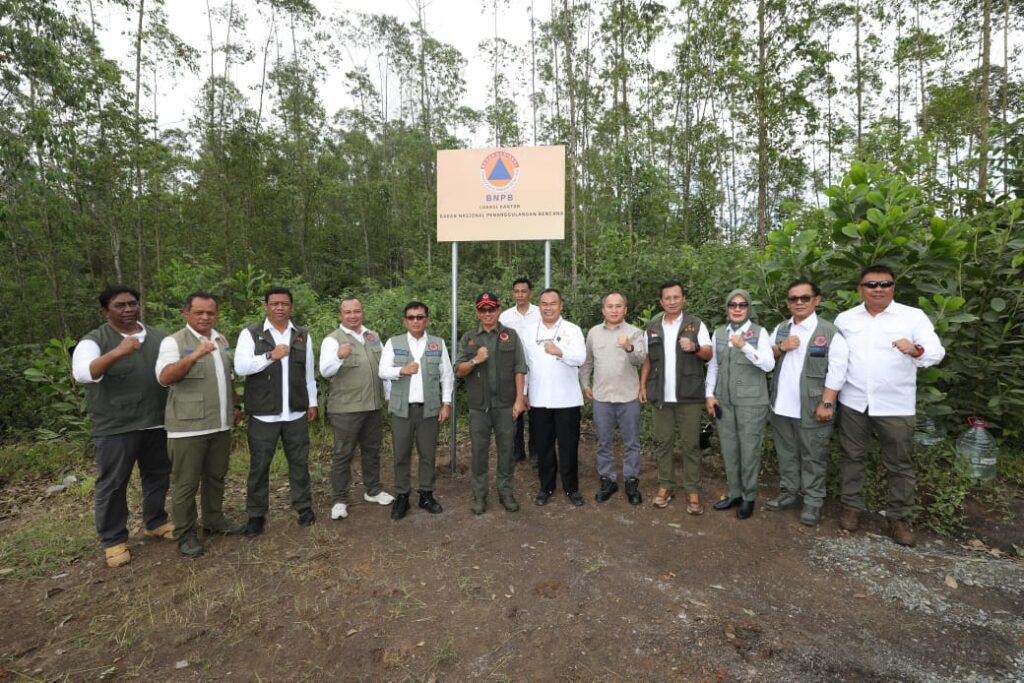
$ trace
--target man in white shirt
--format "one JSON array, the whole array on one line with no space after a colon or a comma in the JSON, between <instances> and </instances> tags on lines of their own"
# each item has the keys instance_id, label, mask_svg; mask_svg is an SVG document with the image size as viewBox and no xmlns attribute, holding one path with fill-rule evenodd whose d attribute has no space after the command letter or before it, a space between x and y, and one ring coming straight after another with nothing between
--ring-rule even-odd
<instances>
[{"instance_id":1,"label":"man in white shirt","mask_svg":"<svg viewBox=\"0 0 1024 683\"><path fill-rule=\"evenodd\" d=\"M450 416L454 379L453 368L443 339L426 333L429 322L429 310L426 304L414 300L405 306L402 321L408 333L390 338L384 346L379 367L379 378L391 382L389 409L391 416L394 458L396 499L392 506L391 519L401 520L409 510L411 454L414 441L419 457L418 479L419 507L434 515L444 511L433 495L435 478L435 456L440 428Z\"/></svg>"},{"instance_id":2,"label":"man in white shirt","mask_svg":"<svg viewBox=\"0 0 1024 683\"><path fill-rule=\"evenodd\" d=\"M515 306L502 311L499 317L499 322L506 327L513 329L522 338L527 331L532 330L540 320L540 312L539 307L531 303L532 291L532 284L529 278L519 277L512 283L512 290ZM526 459L528 449L529 461L535 470L537 466L537 454L531 429L529 437L525 436L525 425L527 421L524 415L520 415L515 422L514 451L514 460L518 462Z\"/></svg>"},{"instance_id":3,"label":"man in white shirt","mask_svg":"<svg viewBox=\"0 0 1024 683\"><path fill-rule=\"evenodd\" d=\"M290 321L294 306L291 292L285 287L273 287L265 293L265 320L242 330L235 348L234 368L237 375L245 377L244 406L249 418L247 430L250 464L247 485L247 536L255 537L263 532L269 505L269 471L278 442L282 443L287 462L292 507L298 514L298 524L308 527L315 522L308 465L309 441L308 423L317 419L317 388L314 374L313 341L307 329L297 327Z\"/></svg>"},{"instance_id":4,"label":"man in white shirt","mask_svg":"<svg viewBox=\"0 0 1024 683\"><path fill-rule=\"evenodd\" d=\"M931 322L922 310L894 302L895 274L889 266L871 265L862 270L858 287L863 303L840 314L834 321L850 347L846 381L839 396L843 408L838 431L843 454L841 462L843 511L839 526L850 532L857 531L865 506L863 492L865 473L864 461L872 434L877 437L888 481L889 499L886 513L891 537L900 545L913 546L916 540L908 522L914 507L916 477L912 461L913 435L916 412L916 378L918 369L935 365L943 359L945 352Z\"/></svg>"},{"instance_id":5,"label":"man in white shirt","mask_svg":"<svg viewBox=\"0 0 1024 683\"><path fill-rule=\"evenodd\" d=\"M769 512L798 507L802 491L803 505L800 522L812 527L819 523L825 494L829 449L837 396L845 381L848 351L846 342L833 323L817 316L816 311L822 300L819 286L802 277L789 285L786 300L791 317L776 327L771 336L773 353L777 361L771 385L772 414L771 418L780 475L780 495L767 501L765 507Z\"/></svg>"},{"instance_id":6,"label":"man in white shirt","mask_svg":"<svg viewBox=\"0 0 1024 683\"><path fill-rule=\"evenodd\" d=\"M540 487L534 503L539 506L546 504L554 492L557 474L561 479L562 487L571 504L577 507L584 505L578 482L578 447L580 431L580 415L583 397L579 381L579 369L586 357L585 339L579 326L562 319L563 301L559 289L548 288L540 294L540 321L523 339L529 371L527 375L527 398L530 408L530 425L538 452L538 471Z\"/></svg>"}]
</instances>

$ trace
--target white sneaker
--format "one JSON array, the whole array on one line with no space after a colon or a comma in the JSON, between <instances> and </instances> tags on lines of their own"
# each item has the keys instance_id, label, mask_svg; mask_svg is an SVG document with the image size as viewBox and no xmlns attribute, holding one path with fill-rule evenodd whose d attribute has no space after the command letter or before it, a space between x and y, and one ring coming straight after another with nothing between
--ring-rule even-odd
<instances>
[{"instance_id":1,"label":"white sneaker","mask_svg":"<svg viewBox=\"0 0 1024 683\"><path fill-rule=\"evenodd\" d=\"M385 491L382 491L373 496L364 493L364 499L368 502L374 502L384 506L389 505L394 501L394 497Z\"/></svg>"},{"instance_id":2,"label":"white sneaker","mask_svg":"<svg viewBox=\"0 0 1024 683\"><path fill-rule=\"evenodd\" d=\"M331 510L331 519L336 520L345 518L348 516L347 505L343 503L338 503L333 506Z\"/></svg>"}]
</instances>

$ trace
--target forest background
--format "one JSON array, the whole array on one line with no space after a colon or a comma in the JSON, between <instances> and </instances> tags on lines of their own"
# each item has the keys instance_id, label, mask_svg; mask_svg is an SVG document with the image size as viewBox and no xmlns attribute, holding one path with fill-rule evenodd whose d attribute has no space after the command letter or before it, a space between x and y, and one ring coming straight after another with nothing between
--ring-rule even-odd
<instances>
[{"instance_id":1,"label":"forest background","mask_svg":"<svg viewBox=\"0 0 1024 683\"><path fill-rule=\"evenodd\" d=\"M105 285L124 281L143 290L146 321L173 331L184 294L201 287L222 297L220 329L232 339L244 323L258 318L265 287L288 283L296 294L296 316L320 338L335 324L338 297L355 293L365 302L368 323L386 335L400 331L401 305L413 298L430 304L433 331L448 336L450 249L435 242L435 151L470 146L566 145L566 240L553 244L553 282L567 297L566 316L585 328L598 322L602 294L617 288L628 295L634 322L655 314L659 282L680 278L689 288L689 308L714 323L722 319L722 296L736 285L753 290L766 326L783 318L786 282L803 274L821 283L827 316L855 303L858 268L881 260L898 271L898 300L927 310L948 348L943 365L920 373L920 414L932 416L950 435L943 445L918 451L927 520L944 529L958 524L969 494L1003 509L1024 481L1024 334L1024 203L1024 108L1020 62L1024 0L679 0L539 0L466 2L464 11L493 16L493 31L468 55L430 35L432 2L407 0L402 11L414 19L325 8L307 0L196 0L190 12L208 29L206 44L189 45L171 30L167 5L159 0L0 0L0 229L7 254L0 261L0 335L5 341L0 367L1 481L33 471L45 475L89 451L81 391L69 381L69 353L76 339L101 321L95 296ZM460 322L472 324L471 297L484 288L507 294L514 276L543 280L543 246L534 242L460 244ZM958 470L951 442L974 413L986 416L1001 441L1000 478L978 485ZM159 102L188 78L201 82L190 117L176 125L160 125ZM99 38L112 16L125 26L126 54L111 54ZM465 82L470 61L487 66L487 84ZM254 83L235 82L240 65L258 76Z\"/></svg>"}]
</instances>

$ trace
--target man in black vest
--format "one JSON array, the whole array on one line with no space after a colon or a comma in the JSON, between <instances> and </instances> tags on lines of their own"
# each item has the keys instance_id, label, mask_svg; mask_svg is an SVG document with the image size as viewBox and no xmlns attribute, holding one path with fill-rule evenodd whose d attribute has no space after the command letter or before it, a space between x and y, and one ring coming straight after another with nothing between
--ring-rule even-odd
<instances>
[{"instance_id":1,"label":"man in black vest","mask_svg":"<svg viewBox=\"0 0 1024 683\"><path fill-rule=\"evenodd\" d=\"M236 345L234 364L236 374L245 377L244 394L245 409L249 417L247 435L250 454L250 466L247 485L247 536L254 537L263 533L269 502L269 470L279 439L282 443L288 465L292 507L298 514L298 523L304 527L314 524L308 463L309 443L308 424L317 418L317 389L314 374L313 344L308 330L296 326L290 321L294 302L288 288L276 287L266 291L265 300L266 319L242 330Z\"/></svg>"},{"instance_id":2,"label":"man in black vest","mask_svg":"<svg viewBox=\"0 0 1024 683\"><path fill-rule=\"evenodd\" d=\"M167 451L167 435L163 425L167 389L159 384L152 370L165 333L139 323L140 293L122 284L105 289L98 298L107 322L86 335L75 348L72 359L74 380L85 385L88 409L90 414L97 472L95 487L95 522L108 567L118 567L129 563L127 487L134 463L138 462L143 496L144 536L173 539L173 524L169 522L165 506L171 466Z\"/></svg>"}]
</instances>

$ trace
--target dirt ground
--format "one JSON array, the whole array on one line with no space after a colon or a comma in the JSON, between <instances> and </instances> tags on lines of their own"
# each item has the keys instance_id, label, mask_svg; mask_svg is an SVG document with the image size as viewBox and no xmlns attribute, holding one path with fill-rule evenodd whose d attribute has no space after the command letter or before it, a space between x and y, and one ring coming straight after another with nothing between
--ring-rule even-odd
<instances>
[{"instance_id":1,"label":"dirt ground","mask_svg":"<svg viewBox=\"0 0 1024 683\"><path fill-rule=\"evenodd\" d=\"M579 469L587 504L577 510L561 495L542 509L531 504L537 481L529 465L516 469L519 513L505 513L492 492L489 511L479 518L469 512L468 476L443 470L436 488L445 513L431 516L415 507L406 519L392 523L387 509L358 500L344 521L329 520L326 446L314 457L317 526L301 529L288 507L286 481L277 473L268 533L257 539L216 538L198 560L183 560L172 542L132 539L133 563L119 570L106 569L97 546L49 577L30 580L0 577L0 677L15 680L368 680L931 681L1024 681L1024 563L923 534L916 549L899 548L883 535L884 520L876 514L856 536L838 530L835 503L829 505L819 529L799 525L797 510L770 514L759 505L776 491L769 480L753 518L740 522L731 511L688 516L679 498L663 511L650 506L656 475L646 455L642 477L644 506L630 507L621 491L607 503L597 505L592 440L587 438ZM245 501L242 478L232 476L227 508L240 520ZM722 482L709 476L704 483L708 503L722 491ZM0 521L0 533L8 533L26 507ZM712 472L716 456L709 451L705 461ZM460 458L468 459L468 444L460 444Z\"/></svg>"}]
</instances>

